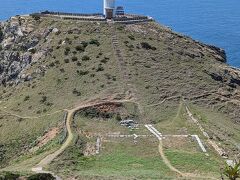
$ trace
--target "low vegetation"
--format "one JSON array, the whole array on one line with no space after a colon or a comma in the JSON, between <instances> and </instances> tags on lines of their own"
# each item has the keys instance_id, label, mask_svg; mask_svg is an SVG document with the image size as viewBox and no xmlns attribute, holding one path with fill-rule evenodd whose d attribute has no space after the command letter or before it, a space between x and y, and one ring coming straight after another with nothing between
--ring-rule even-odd
<instances>
[{"instance_id":1,"label":"low vegetation","mask_svg":"<svg viewBox=\"0 0 240 180\"><path fill-rule=\"evenodd\" d=\"M36 37L42 36L34 47L35 53L28 52L26 47L22 48L19 58L11 64L16 64L23 58L22 54L31 56L32 63L18 67L23 74L13 76L7 76L0 87L0 167L9 170L25 171L30 169L48 154L55 151L60 147L67 135L63 119L63 109L70 109L89 100L113 98L117 100L129 100L134 99L135 103L131 102L118 105L93 106L82 110L75 114L72 126L74 133L74 140L64 153L59 156L48 168L65 179L74 177L78 179L174 179L178 178L176 174L170 170L159 154L158 149L159 142L143 125L152 123L163 135L183 135L196 134L200 137L207 149L209 156L204 155L192 139L176 139L164 138L163 143L163 149L166 156L173 165L184 173L191 173L204 176L220 177L219 168L224 162L208 143L197 126L187 117L186 104L214 141L226 150L231 159L239 150L236 146L240 140L238 123L240 111L238 99L239 93L238 73L222 63L224 59L220 51L216 48L199 43L189 38L173 32L168 29L153 22L138 24L121 25L115 24L111 25L116 29L119 45L115 50L112 46L112 28L107 24L57 20L49 18L39 18L36 23L31 17L24 17L25 21L33 25L30 33L21 38L22 42L11 45L11 49L6 53L13 53L11 57L19 56L14 54L21 44L27 45ZM40 139L53 128L59 129L59 134L35 152L29 152L36 147ZM137 128L121 126L121 120L134 120ZM96 146L97 139L101 140L100 154L96 154ZM129 135L125 138L113 138L109 135ZM117 56L117 48L121 49L122 55ZM134 139L135 135L146 135L138 137ZM38 178L36 174L32 178Z\"/></svg>"}]
</instances>

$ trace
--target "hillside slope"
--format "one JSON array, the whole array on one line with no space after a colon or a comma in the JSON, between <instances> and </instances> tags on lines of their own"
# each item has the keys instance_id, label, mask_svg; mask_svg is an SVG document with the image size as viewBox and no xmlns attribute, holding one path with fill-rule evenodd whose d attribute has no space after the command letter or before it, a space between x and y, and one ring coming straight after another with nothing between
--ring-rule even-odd
<instances>
[{"instance_id":1,"label":"hillside slope","mask_svg":"<svg viewBox=\"0 0 240 180\"><path fill-rule=\"evenodd\" d=\"M117 133L129 135L136 134L150 135L144 125L152 124L165 135L181 135L198 134L209 151L210 156L206 157L188 140L166 138L163 145L167 156L177 168L186 173L206 174L218 177L219 169L223 161L209 144L198 128L187 115L186 106L190 109L212 139L224 149L230 158L234 158L239 151L240 132L240 71L227 66L225 52L217 47L206 45L174 32L169 29L154 22L127 25L84 22L46 18L37 19L19 16L14 17L0 25L0 94L1 98L0 107L0 166L6 170L15 170L28 171L48 154L59 148L66 135L64 120L64 110L73 108L85 103L111 99L125 101L116 107L108 104L102 108L96 107L84 110L75 115L72 127L75 133L74 142L62 155L47 168L65 177L98 178L110 179L114 177L119 179L168 177L172 178L177 175L168 169L160 157L158 150L158 142L154 137L142 138L135 146L130 139L108 139L107 135ZM134 118L140 126L137 130L130 130L119 125L119 120ZM95 152L95 142L97 137L102 140L102 152L98 156ZM212 172L208 172L210 168L214 168Z\"/></svg>"}]
</instances>

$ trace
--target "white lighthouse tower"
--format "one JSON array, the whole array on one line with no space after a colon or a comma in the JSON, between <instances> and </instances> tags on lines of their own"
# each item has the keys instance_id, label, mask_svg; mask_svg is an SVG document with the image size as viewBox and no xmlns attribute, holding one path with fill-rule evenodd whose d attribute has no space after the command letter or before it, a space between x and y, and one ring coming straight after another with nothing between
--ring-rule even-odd
<instances>
[{"instance_id":1,"label":"white lighthouse tower","mask_svg":"<svg viewBox=\"0 0 240 180\"><path fill-rule=\"evenodd\" d=\"M112 19L115 15L115 0L104 0L104 7L103 5L104 9L104 13L103 11L104 16L108 19Z\"/></svg>"}]
</instances>

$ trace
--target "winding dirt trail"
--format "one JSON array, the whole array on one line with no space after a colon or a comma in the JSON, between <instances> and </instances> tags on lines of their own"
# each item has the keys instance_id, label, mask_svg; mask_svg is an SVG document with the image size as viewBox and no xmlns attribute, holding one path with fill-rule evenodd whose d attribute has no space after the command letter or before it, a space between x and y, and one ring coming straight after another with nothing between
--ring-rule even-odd
<instances>
[{"instance_id":1,"label":"winding dirt trail","mask_svg":"<svg viewBox=\"0 0 240 180\"><path fill-rule=\"evenodd\" d=\"M211 177L207 176L202 176L190 173L184 173L174 167L165 155L164 151L163 150L163 144L161 139L159 142L159 144L158 149L161 157L166 166L172 171L179 175L181 177L179 178L190 179L209 179L218 180L218 178Z\"/></svg>"},{"instance_id":2,"label":"winding dirt trail","mask_svg":"<svg viewBox=\"0 0 240 180\"><path fill-rule=\"evenodd\" d=\"M42 168L49 164L58 156L62 153L64 152L64 151L69 145L72 142L73 138L73 134L71 128L71 121L76 110L74 109L72 110L67 110L68 116L67 114L66 126L68 134L68 136L66 140L62 146L58 150L51 154L46 157L40 161L40 162L37 166L37 167Z\"/></svg>"},{"instance_id":3,"label":"winding dirt trail","mask_svg":"<svg viewBox=\"0 0 240 180\"><path fill-rule=\"evenodd\" d=\"M44 117L53 115L64 111L62 110L58 110L52 113L44 114L46 115L34 116L22 116L18 115L6 110L0 109L0 111L1 111L7 114L3 114L6 116L12 116L23 119L38 119Z\"/></svg>"},{"instance_id":4,"label":"winding dirt trail","mask_svg":"<svg viewBox=\"0 0 240 180\"><path fill-rule=\"evenodd\" d=\"M97 101L88 102L78 106L76 108L69 110L65 109L65 110L68 114L67 115L66 126L68 134L67 138L63 145L58 150L51 154L50 154L40 161L36 166L32 168L32 171L36 173L49 173L53 175L57 180L61 180L61 178L57 176L52 172L48 171L44 171L43 168L50 164L52 161L65 151L68 146L72 143L74 137L73 133L71 129L72 120L74 117L75 113L82 109L89 107L100 105L106 103L119 103L128 102L132 102L132 100L130 99L128 100L100 100L96 102Z\"/></svg>"}]
</instances>

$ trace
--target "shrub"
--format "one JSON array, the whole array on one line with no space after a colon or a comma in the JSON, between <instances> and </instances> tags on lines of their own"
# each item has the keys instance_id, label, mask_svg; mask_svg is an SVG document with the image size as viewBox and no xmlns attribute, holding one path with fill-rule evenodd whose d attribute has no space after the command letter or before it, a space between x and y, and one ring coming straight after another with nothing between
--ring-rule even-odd
<instances>
[{"instance_id":1,"label":"shrub","mask_svg":"<svg viewBox=\"0 0 240 180\"><path fill-rule=\"evenodd\" d=\"M229 178L231 180L235 180L239 178L240 178L240 159L239 162L235 162L235 165L233 166L226 165L225 169L224 170L223 174Z\"/></svg>"},{"instance_id":2,"label":"shrub","mask_svg":"<svg viewBox=\"0 0 240 180\"><path fill-rule=\"evenodd\" d=\"M116 28L119 30L120 31L124 30L124 26L120 26Z\"/></svg>"},{"instance_id":3,"label":"shrub","mask_svg":"<svg viewBox=\"0 0 240 180\"><path fill-rule=\"evenodd\" d=\"M65 50L64 54L67 55L68 55L70 51L70 47L66 47Z\"/></svg>"},{"instance_id":4,"label":"shrub","mask_svg":"<svg viewBox=\"0 0 240 180\"><path fill-rule=\"evenodd\" d=\"M112 80L115 81L117 80L115 75L114 77L113 75Z\"/></svg>"},{"instance_id":5,"label":"shrub","mask_svg":"<svg viewBox=\"0 0 240 180\"><path fill-rule=\"evenodd\" d=\"M61 63L59 62L61 61L57 60L54 62L59 65Z\"/></svg>"},{"instance_id":6,"label":"shrub","mask_svg":"<svg viewBox=\"0 0 240 180\"><path fill-rule=\"evenodd\" d=\"M90 57L86 55L85 54L82 58L82 61L86 61L90 60Z\"/></svg>"},{"instance_id":7,"label":"shrub","mask_svg":"<svg viewBox=\"0 0 240 180\"><path fill-rule=\"evenodd\" d=\"M2 40L4 35L3 34L2 30L0 28L0 42Z\"/></svg>"},{"instance_id":8,"label":"shrub","mask_svg":"<svg viewBox=\"0 0 240 180\"><path fill-rule=\"evenodd\" d=\"M66 63L69 63L69 59L64 59L65 64Z\"/></svg>"},{"instance_id":9,"label":"shrub","mask_svg":"<svg viewBox=\"0 0 240 180\"><path fill-rule=\"evenodd\" d=\"M53 106L53 103L47 102L46 105L49 106Z\"/></svg>"},{"instance_id":10,"label":"shrub","mask_svg":"<svg viewBox=\"0 0 240 180\"><path fill-rule=\"evenodd\" d=\"M84 41L81 42L81 43L84 48L86 48L88 46L88 42Z\"/></svg>"},{"instance_id":11,"label":"shrub","mask_svg":"<svg viewBox=\"0 0 240 180\"><path fill-rule=\"evenodd\" d=\"M14 180L19 178L21 176L19 174L15 174L11 172L3 172L1 173L0 174L0 180Z\"/></svg>"},{"instance_id":12,"label":"shrub","mask_svg":"<svg viewBox=\"0 0 240 180\"><path fill-rule=\"evenodd\" d=\"M104 59L100 61L105 64L106 63L108 62L109 58L105 57L104 58Z\"/></svg>"},{"instance_id":13,"label":"shrub","mask_svg":"<svg viewBox=\"0 0 240 180\"><path fill-rule=\"evenodd\" d=\"M132 40L135 40L135 37L133 35L129 35L128 38Z\"/></svg>"},{"instance_id":14,"label":"shrub","mask_svg":"<svg viewBox=\"0 0 240 180\"><path fill-rule=\"evenodd\" d=\"M81 96L81 92L79 91L75 88L74 89L72 92L73 94L77 96Z\"/></svg>"},{"instance_id":15,"label":"shrub","mask_svg":"<svg viewBox=\"0 0 240 180\"><path fill-rule=\"evenodd\" d=\"M99 41L95 39L91 39L89 43L90 44L91 44L95 45L100 46L100 42Z\"/></svg>"},{"instance_id":16,"label":"shrub","mask_svg":"<svg viewBox=\"0 0 240 180\"><path fill-rule=\"evenodd\" d=\"M142 48L146 49L147 50L156 50L156 47L151 46L150 44L146 42L142 42L141 44Z\"/></svg>"},{"instance_id":17,"label":"shrub","mask_svg":"<svg viewBox=\"0 0 240 180\"><path fill-rule=\"evenodd\" d=\"M120 114L119 113L117 114L115 119L117 120L115 121L121 121L122 119Z\"/></svg>"},{"instance_id":18,"label":"shrub","mask_svg":"<svg viewBox=\"0 0 240 180\"><path fill-rule=\"evenodd\" d=\"M97 72L104 71L104 68L103 67L99 65L97 69L96 70Z\"/></svg>"},{"instance_id":19,"label":"shrub","mask_svg":"<svg viewBox=\"0 0 240 180\"><path fill-rule=\"evenodd\" d=\"M95 77L95 74L91 74L90 77Z\"/></svg>"},{"instance_id":20,"label":"shrub","mask_svg":"<svg viewBox=\"0 0 240 180\"><path fill-rule=\"evenodd\" d=\"M40 101L41 103L45 103L47 101L47 97L46 96L42 96Z\"/></svg>"},{"instance_id":21,"label":"shrub","mask_svg":"<svg viewBox=\"0 0 240 180\"><path fill-rule=\"evenodd\" d=\"M39 14L31 14L30 16L36 21L40 20L41 18Z\"/></svg>"},{"instance_id":22,"label":"shrub","mask_svg":"<svg viewBox=\"0 0 240 180\"><path fill-rule=\"evenodd\" d=\"M80 52L84 52L85 51L85 47L83 45L79 45L75 47L76 50Z\"/></svg>"},{"instance_id":23,"label":"shrub","mask_svg":"<svg viewBox=\"0 0 240 180\"><path fill-rule=\"evenodd\" d=\"M86 75L90 72L89 71L85 71L79 70L81 71L77 70L77 73L82 76L82 75Z\"/></svg>"},{"instance_id":24,"label":"shrub","mask_svg":"<svg viewBox=\"0 0 240 180\"><path fill-rule=\"evenodd\" d=\"M37 173L39 174L35 174L28 177L27 180L55 180L55 178L53 177L54 176L48 173Z\"/></svg>"},{"instance_id":25,"label":"shrub","mask_svg":"<svg viewBox=\"0 0 240 180\"><path fill-rule=\"evenodd\" d=\"M64 55L66 56L69 55L69 51L64 51Z\"/></svg>"},{"instance_id":26,"label":"shrub","mask_svg":"<svg viewBox=\"0 0 240 180\"><path fill-rule=\"evenodd\" d=\"M61 45L63 41L62 39L58 41L58 44Z\"/></svg>"},{"instance_id":27,"label":"shrub","mask_svg":"<svg viewBox=\"0 0 240 180\"><path fill-rule=\"evenodd\" d=\"M108 62L106 59L102 59L100 62L104 63L104 64Z\"/></svg>"},{"instance_id":28,"label":"shrub","mask_svg":"<svg viewBox=\"0 0 240 180\"><path fill-rule=\"evenodd\" d=\"M30 98L30 96L28 94L26 97L25 95L24 101L28 101Z\"/></svg>"},{"instance_id":29,"label":"shrub","mask_svg":"<svg viewBox=\"0 0 240 180\"><path fill-rule=\"evenodd\" d=\"M55 66L54 62L52 62L49 64L50 67L54 67Z\"/></svg>"},{"instance_id":30,"label":"shrub","mask_svg":"<svg viewBox=\"0 0 240 180\"><path fill-rule=\"evenodd\" d=\"M29 51L30 53L35 54L36 53L36 49L34 48L30 48Z\"/></svg>"},{"instance_id":31,"label":"shrub","mask_svg":"<svg viewBox=\"0 0 240 180\"><path fill-rule=\"evenodd\" d=\"M69 38L65 38L65 42L69 44L72 44L72 42Z\"/></svg>"},{"instance_id":32,"label":"shrub","mask_svg":"<svg viewBox=\"0 0 240 180\"><path fill-rule=\"evenodd\" d=\"M78 58L74 56L73 58L72 56L72 61L75 62L79 59Z\"/></svg>"}]
</instances>

